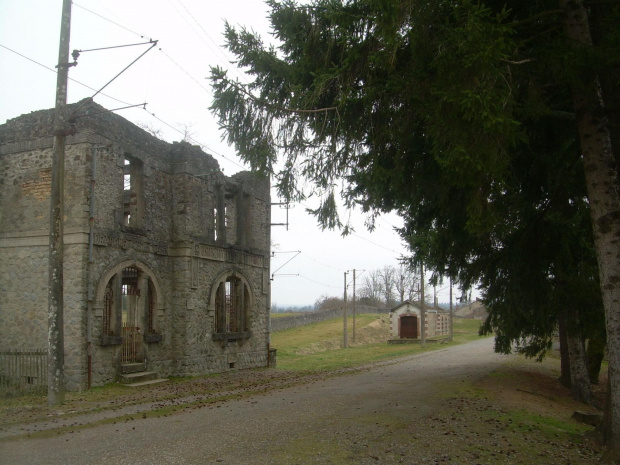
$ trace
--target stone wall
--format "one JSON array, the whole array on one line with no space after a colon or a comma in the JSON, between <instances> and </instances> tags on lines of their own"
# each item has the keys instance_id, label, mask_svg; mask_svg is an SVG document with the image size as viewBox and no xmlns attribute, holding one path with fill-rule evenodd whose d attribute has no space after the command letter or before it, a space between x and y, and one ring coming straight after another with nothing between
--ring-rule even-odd
<instances>
[{"instance_id":1,"label":"stone wall","mask_svg":"<svg viewBox=\"0 0 620 465\"><path fill-rule=\"evenodd\" d=\"M320 322L336 318L343 318L343 307L322 310L275 318L271 318L271 331L274 332L290 329L297 327ZM375 313L388 313L390 310L375 307L363 306L358 305L356 308L356 314ZM348 315L352 317L352 307L348 307Z\"/></svg>"},{"instance_id":2,"label":"stone wall","mask_svg":"<svg viewBox=\"0 0 620 465\"><path fill-rule=\"evenodd\" d=\"M92 343L92 379L95 386L115 380L121 363L120 334L103 335L106 287L128 267L137 267L147 289L142 289L140 309L146 308L146 297L152 298L154 334L144 336L143 354L149 368L166 375L193 375L267 365L269 289L270 215L269 180L245 172L226 178L214 158L186 142L167 144L92 102L84 101L69 107L79 117L75 121L75 133L66 139L64 290L65 336L65 370L67 389L84 389L88 375L87 352L88 334ZM46 349L47 345L47 299L52 110L45 110L16 118L0 126L0 283L0 350ZM248 312L249 332L215 337L215 282L228 276L242 276L252 300ZM215 230L217 217L226 229L218 236ZM125 185L130 172L130 189ZM89 217L93 209L92 229Z\"/></svg>"}]
</instances>

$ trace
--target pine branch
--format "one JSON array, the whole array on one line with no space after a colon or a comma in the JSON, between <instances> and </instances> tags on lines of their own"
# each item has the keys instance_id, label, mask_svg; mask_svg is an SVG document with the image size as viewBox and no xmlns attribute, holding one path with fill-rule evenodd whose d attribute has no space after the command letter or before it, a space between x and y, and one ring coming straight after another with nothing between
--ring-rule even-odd
<instances>
[{"instance_id":1,"label":"pine branch","mask_svg":"<svg viewBox=\"0 0 620 465\"><path fill-rule=\"evenodd\" d=\"M336 111L338 114L338 107L329 107L317 109L292 109L284 107L276 106L270 104L256 97L249 92L243 87L234 82L227 79L224 79L226 83L234 87L256 103L265 108L291 113L300 114L310 114L321 113L331 111Z\"/></svg>"},{"instance_id":2,"label":"pine branch","mask_svg":"<svg viewBox=\"0 0 620 465\"><path fill-rule=\"evenodd\" d=\"M520 65L530 63L536 61L535 59L526 59L518 61L514 61L510 60L502 59L503 62L514 65Z\"/></svg>"},{"instance_id":3,"label":"pine branch","mask_svg":"<svg viewBox=\"0 0 620 465\"><path fill-rule=\"evenodd\" d=\"M560 15L564 14L564 10L560 9L555 9L553 10L547 10L525 19L519 21L515 21L510 24L513 27L518 27L528 23L534 22L547 16Z\"/></svg>"}]
</instances>

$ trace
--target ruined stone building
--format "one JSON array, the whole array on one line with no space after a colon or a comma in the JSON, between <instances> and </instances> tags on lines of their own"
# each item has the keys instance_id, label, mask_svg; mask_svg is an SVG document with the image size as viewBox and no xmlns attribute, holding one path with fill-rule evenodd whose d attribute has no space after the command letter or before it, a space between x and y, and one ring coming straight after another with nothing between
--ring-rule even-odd
<instances>
[{"instance_id":1,"label":"ruined stone building","mask_svg":"<svg viewBox=\"0 0 620 465\"><path fill-rule=\"evenodd\" d=\"M136 361L163 376L201 374L268 365L270 292L269 269L270 241L270 181L245 171L226 178L213 157L187 142L169 144L156 138L121 117L88 100L69 106L75 131L66 141L64 248L64 304L65 376L67 389L76 390L117 380L122 366ZM42 110L10 120L0 128L0 350L47 349L48 262L53 110Z\"/></svg>"}]
</instances>

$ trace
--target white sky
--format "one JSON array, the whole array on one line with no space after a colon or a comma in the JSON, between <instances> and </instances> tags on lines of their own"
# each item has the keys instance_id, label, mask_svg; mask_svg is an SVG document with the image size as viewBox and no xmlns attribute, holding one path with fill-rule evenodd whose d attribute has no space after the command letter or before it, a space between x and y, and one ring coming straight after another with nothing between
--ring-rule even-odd
<instances>
[{"instance_id":1,"label":"white sky","mask_svg":"<svg viewBox=\"0 0 620 465\"><path fill-rule=\"evenodd\" d=\"M223 47L224 18L234 25L243 25L258 32L269 42L267 6L260 0L76 0L72 10L71 50L84 50L143 42L152 38L159 41L158 45L95 97L95 101L109 109L147 102L146 112L142 107L118 111L125 119L161 130L162 138L170 142L182 139L184 129L189 129L195 143L214 156L227 176L243 169L232 148L222 142L217 122L208 110L212 99L208 67L218 65L230 70L229 75L243 79ZM390 265L398 266L398 257L406 253L393 227L403 224L396 215L386 215L378 220L377 229L371 234L365 229L363 215L354 212L352 221L356 234L343 239L338 232L322 232L300 204L289 210L289 229L276 225L271 230L276 252L302 251L290 263L279 269L285 262L293 257L294 253L276 253L271 264L271 272L276 274L272 284L272 302L280 306L313 304L321 295L342 296L345 270L370 270ZM0 68L2 75L0 89L0 124L19 115L54 106L56 76L53 70L57 62L62 0L0 0ZM76 66L69 70L68 104L92 95L147 49L148 45L82 53ZM285 210L274 205L271 217L274 223L286 222ZM447 286L440 286L446 289L438 294L440 301L447 300Z\"/></svg>"}]
</instances>

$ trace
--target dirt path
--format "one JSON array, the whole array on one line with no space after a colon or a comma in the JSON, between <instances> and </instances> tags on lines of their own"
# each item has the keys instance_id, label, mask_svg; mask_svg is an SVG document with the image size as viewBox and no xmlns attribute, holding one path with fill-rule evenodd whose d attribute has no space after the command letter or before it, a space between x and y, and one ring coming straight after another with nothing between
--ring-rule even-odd
<instances>
[{"instance_id":1,"label":"dirt path","mask_svg":"<svg viewBox=\"0 0 620 465\"><path fill-rule=\"evenodd\" d=\"M537 461L520 451L528 445L519 443L520 438L527 440L527 432L513 430L488 398L464 392L485 381L490 373L503 369L511 358L493 354L491 338L472 343L417 355L396 363L386 364L361 372L288 388L271 390L263 394L211 405L202 404L163 418L141 418L97 426L47 438L20 438L0 443L0 464L52 464L202 464L217 463L240 464L307 464L446 463L455 464L540 463L585 464L594 463L595 452L588 448L574 446L574 455L556 462L557 454L548 460L539 454L557 449L553 436L536 451ZM533 440L542 436L534 431ZM484 431L473 425L485 425Z\"/></svg>"}]
</instances>

